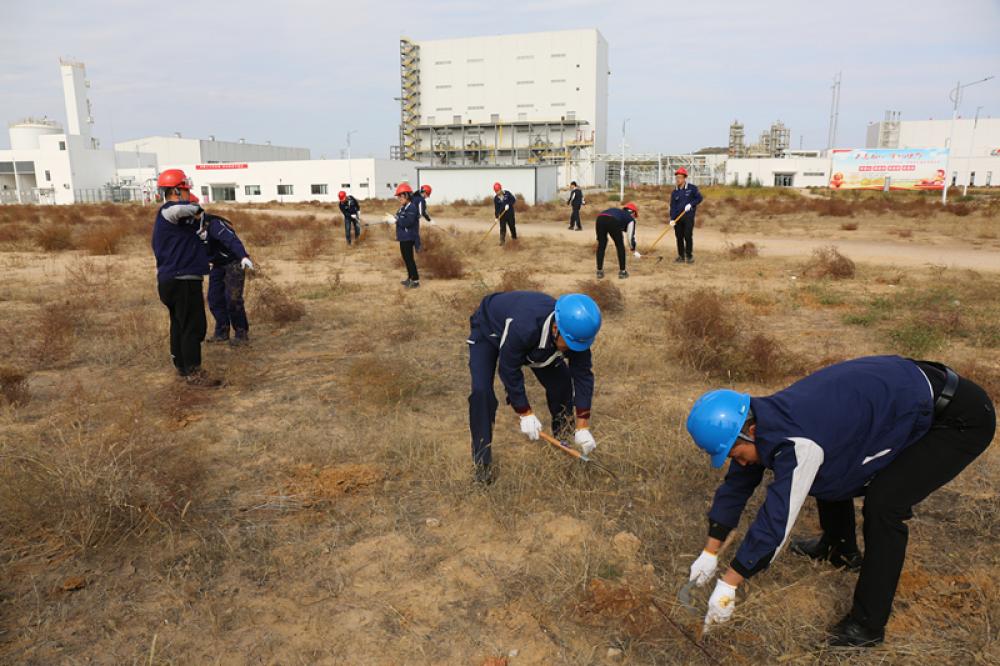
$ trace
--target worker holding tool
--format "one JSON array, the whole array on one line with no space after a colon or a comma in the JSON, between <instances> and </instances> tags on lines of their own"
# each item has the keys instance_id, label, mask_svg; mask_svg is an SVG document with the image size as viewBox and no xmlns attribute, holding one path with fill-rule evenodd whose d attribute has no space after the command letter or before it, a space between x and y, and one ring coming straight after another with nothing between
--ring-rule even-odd
<instances>
[{"instance_id":1,"label":"worker holding tool","mask_svg":"<svg viewBox=\"0 0 1000 666\"><path fill-rule=\"evenodd\" d=\"M353 195L349 195L344 191L338 192L339 207L344 217L346 239L349 246L352 245L351 231L353 227L355 241L359 239L360 235L360 206L357 200Z\"/></svg>"},{"instance_id":2,"label":"worker holding tool","mask_svg":"<svg viewBox=\"0 0 1000 666\"><path fill-rule=\"evenodd\" d=\"M709 536L703 552L691 566L690 580L702 585L714 577L720 544L737 525L744 507L768 469L774 473L764 502L724 576L717 581L705 620L706 627L729 620L734 610L737 585L767 567L785 545L807 494L816 498L823 535L819 539L792 541L792 551L860 571L850 612L828 631L830 646L868 647L882 643L906 551L908 526L913 507L956 476L990 445L997 425L994 406L982 388L942 364L890 356L874 356L831 365L770 396L758 398L728 390L709 391L694 404L686 425L696 444L710 455L715 468L732 458L725 480L716 492L709 515ZM866 551L862 559L855 540L854 497L864 496L864 536Z\"/></svg>"},{"instance_id":3,"label":"worker holding tool","mask_svg":"<svg viewBox=\"0 0 1000 666\"><path fill-rule=\"evenodd\" d=\"M424 184L413 195L413 200L418 209L419 216L429 223L435 224L427 212L426 203L426 199L430 197L432 190L431 186Z\"/></svg>"},{"instance_id":4,"label":"worker holding tool","mask_svg":"<svg viewBox=\"0 0 1000 666\"><path fill-rule=\"evenodd\" d=\"M413 201L413 191L408 183L404 182L399 184L394 194L401 205L395 216L396 236L399 243L402 257L407 270L407 279L400 283L409 290L420 287L418 272L414 256L415 247L419 246L419 213L416 205Z\"/></svg>"},{"instance_id":5,"label":"worker holding tool","mask_svg":"<svg viewBox=\"0 0 1000 666\"><path fill-rule=\"evenodd\" d=\"M670 205L670 219L676 222L674 228L677 245L678 256L674 263L693 263L693 232L697 207L704 199L696 185L687 182L688 178L688 171L682 167L675 171L676 188L671 192Z\"/></svg>"},{"instance_id":6,"label":"worker holding tool","mask_svg":"<svg viewBox=\"0 0 1000 666\"><path fill-rule=\"evenodd\" d=\"M579 188L576 181L572 181L571 186L570 195L567 203L571 206L571 214L569 226L569 230L582 230L580 214L580 209L585 203L582 189Z\"/></svg>"},{"instance_id":7,"label":"worker holding tool","mask_svg":"<svg viewBox=\"0 0 1000 666\"><path fill-rule=\"evenodd\" d=\"M470 352L471 393L469 397L469 414L475 479L486 486L493 481L491 445L498 401L494 389L494 376L498 372L505 389L508 402L519 416L521 432L533 441L539 439L543 426L529 404L524 383L523 368L528 366L545 389L553 433L557 434L573 425L573 411L575 407L575 442L585 457L597 447L589 428L589 422L594 383L590 348L601 326L601 311L591 297L581 294L567 294L556 299L540 292L517 291L494 293L484 298L470 320L470 332L467 342Z\"/></svg>"},{"instance_id":8,"label":"worker holding tool","mask_svg":"<svg viewBox=\"0 0 1000 666\"><path fill-rule=\"evenodd\" d=\"M214 335L205 341L210 343L227 342L232 346L241 346L249 343L248 332L249 326L244 301L245 270L254 270L254 266L242 242L237 235L230 221L222 217L206 212L204 213L206 242L209 255L210 267L208 293L208 305L215 321ZM197 204L198 198L192 194L191 201ZM231 328L235 335L230 338Z\"/></svg>"},{"instance_id":9,"label":"worker holding tool","mask_svg":"<svg viewBox=\"0 0 1000 666\"><path fill-rule=\"evenodd\" d=\"M625 279L629 277L626 267L626 256L624 235L628 232L632 234L631 246L634 252L634 229L635 219L639 215L637 205L629 201L621 208L611 208L598 215L596 222L596 228L598 244L597 253L597 268L596 275L599 279L604 277L603 266L609 235L615 244L619 267L618 279Z\"/></svg>"},{"instance_id":10,"label":"worker holding tool","mask_svg":"<svg viewBox=\"0 0 1000 666\"><path fill-rule=\"evenodd\" d=\"M209 261L205 246L204 212L200 205L190 202L192 183L181 169L169 169L162 172L157 179L158 194L164 202L157 212L152 234L152 249L156 260L159 297L170 313L170 353L178 374L189 387L212 388L221 386L221 381L208 377L201 367L201 347L207 328L202 291L203 278L209 273Z\"/></svg>"},{"instance_id":11,"label":"worker holding tool","mask_svg":"<svg viewBox=\"0 0 1000 666\"><path fill-rule=\"evenodd\" d=\"M507 228L509 226L512 239L517 239L517 235L515 223L515 208L516 198L508 191L503 189L499 182L494 182L493 189L495 194L494 199L495 217L500 226L500 246L505 244Z\"/></svg>"}]
</instances>

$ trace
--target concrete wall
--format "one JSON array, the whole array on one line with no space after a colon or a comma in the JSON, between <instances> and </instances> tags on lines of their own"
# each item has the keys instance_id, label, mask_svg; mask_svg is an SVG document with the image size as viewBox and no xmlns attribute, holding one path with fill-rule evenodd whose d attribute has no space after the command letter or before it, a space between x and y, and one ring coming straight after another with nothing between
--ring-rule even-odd
<instances>
[{"instance_id":1,"label":"concrete wall","mask_svg":"<svg viewBox=\"0 0 1000 666\"><path fill-rule=\"evenodd\" d=\"M775 187L775 174L793 174L793 187L799 188L812 187L828 187L829 181L830 159L825 157L800 157L794 158L730 159L726 161L725 184L736 183L741 186L746 184L748 175L765 187Z\"/></svg>"},{"instance_id":2,"label":"concrete wall","mask_svg":"<svg viewBox=\"0 0 1000 666\"><path fill-rule=\"evenodd\" d=\"M529 167L500 167L478 168L454 167L417 167L418 175L417 185L429 184L433 189L433 200L442 203L448 203L460 199L472 202L493 196L493 182L500 182L503 187L516 195L521 195L529 205L550 201L557 198L559 189L558 176L558 168L554 166L531 166Z\"/></svg>"}]
</instances>

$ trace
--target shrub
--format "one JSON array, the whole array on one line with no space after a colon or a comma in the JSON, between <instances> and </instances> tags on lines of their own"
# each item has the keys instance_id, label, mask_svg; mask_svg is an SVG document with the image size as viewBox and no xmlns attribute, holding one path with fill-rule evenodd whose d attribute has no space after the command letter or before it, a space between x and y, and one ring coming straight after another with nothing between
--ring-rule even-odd
<instances>
[{"instance_id":1,"label":"shrub","mask_svg":"<svg viewBox=\"0 0 1000 666\"><path fill-rule=\"evenodd\" d=\"M17 369L6 366L0 366L0 401L13 405L22 405L28 402L29 398L28 382L28 378L27 374Z\"/></svg>"},{"instance_id":2,"label":"shrub","mask_svg":"<svg viewBox=\"0 0 1000 666\"><path fill-rule=\"evenodd\" d=\"M458 279L465 276L464 262L455 247L449 242L443 240L438 236L430 236L422 240L423 247L418 264L419 268L432 277L440 279Z\"/></svg>"},{"instance_id":3,"label":"shrub","mask_svg":"<svg viewBox=\"0 0 1000 666\"><path fill-rule=\"evenodd\" d=\"M840 224L840 230L851 231L855 231L859 228L859 224L855 222L845 223Z\"/></svg>"},{"instance_id":4,"label":"shrub","mask_svg":"<svg viewBox=\"0 0 1000 666\"><path fill-rule=\"evenodd\" d=\"M855 277L856 267L854 262L840 253L835 246L828 246L814 250L811 260L804 267L803 274L809 277L820 278L844 279Z\"/></svg>"},{"instance_id":5,"label":"shrub","mask_svg":"<svg viewBox=\"0 0 1000 666\"><path fill-rule=\"evenodd\" d=\"M759 254L759 250L755 243L747 241L742 244L738 245L727 243L727 256L733 260L756 258Z\"/></svg>"},{"instance_id":6,"label":"shrub","mask_svg":"<svg viewBox=\"0 0 1000 666\"><path fill-rule=\"evenodd\" d=\"M371 409L376 409L394 406L409 398L416 396L422 387L420 368L407 359L398 357L388 358L373 355L360 358L354 361L346 373L345 382L350 396L357 401L358 406Z\"/></svg>"},{"instance_id":7,"label":"shrub","mask_svg":"<svg viewBox=\"0 0 1000 666\"><path fill-rule=\"evenodd\" d=\"M88 227L81 235L79 241L79 248L85 250L91 255L112 255L117 254L120 243L126 232L124 225L120 224L103 225L97 224Z\"/></svg>"},{"instance_id":8,"label":"shrub","mask_svg":"<svg viewBox=\"0 0 1000 666\"><path fill-rule=\"evenodd\" d=\"M39 229L36 233L36 241L42 250L50 252L68 250L74 248L72 230L69 226L54 224L47 224Z\"/></svg>"},{"instance_id":9,"label":"shrub","mask_svg":"<svg viewBox=\"0 0 1000 666\"><path fill-rule=\"evenodd\" d=\"M260 276L252 281L260 284L256 291L255 305L253 309L253 316L262 320L282 324L288 323L300 320L305 314L305 305L293 297L269 278Z\"/></svg>"},{"instance_id":10,"label":"shrub","mask_svg":"<svg viewBox=\"0 0 1000 666\"><path fill-rule=\"evenodd\" d=\"M847 202L837 198L831 198L825 200L818 205L818 212L820 216L846 217L853 216L854 211L854 207Z\"/></svg>"},{"instance_id":11,"label":"shrub","mask_svg":"<svg viewBox=\"0 0 1000 666\"><path fill-rule=\"evenodd\" d=\"M76 345L78 331L83 321L85 303L81 301L68 301L49 303L42 310L37 321L37 332L34 337L35 346L31 355L42 365L49 366L64 360L70 356Z\"/></svg>"},{"instance_id":12,"label":"shrub","mask_svg":"<svg viewBox=\"0 0 1000 666\"><path fill-rule=\"evenodd\" d=\"M624 311L625 305L624 295L618 287L610 281L602 280L589 280L577 282L577 291L591 297L597 304L603 315L615 314Z\"/></svg>"},{"instance_id":13,"label":"shrub","mask_svg":"<svg viewBox=\"0 0 1000 666\"><path fill-rule=\"evenodd\" d=\"M542 284L534 278L532 273L529 269L523 268L504 269L496 290L505 292L509 291L536 290L540 290Z\"/></svg>"}]
</instances>

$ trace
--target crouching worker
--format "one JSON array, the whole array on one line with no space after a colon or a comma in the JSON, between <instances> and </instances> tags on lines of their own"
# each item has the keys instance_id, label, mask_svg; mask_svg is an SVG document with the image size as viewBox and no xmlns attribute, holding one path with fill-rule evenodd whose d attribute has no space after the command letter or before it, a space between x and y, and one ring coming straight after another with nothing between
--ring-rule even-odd
<instances>
[{"instance_id":1,"label":"crouching worker","mask_svg":"<svg viewBox=\"0 0 1000 666\"><path fill-rule=\"evenodd\" d=\"M758 398L728 390L709 391L694 404L687 421L688 432L717 468L732 459L724 481L717 491L710 511L708 537L704 550L691 567L690 580L701 586L715 575L720 544L739 521L741 512L768 469L774 473L764 502L729 567L716 584L705 620L706 626L727 621L733 615L737 588L742 581L767 568L786 543L806 496L816 497L823 534L819 539L791 541L791 551L860 572L850 612L827 632L830 646L869 647L882 642L905 556L909 521L913 507L956 476L989 446L997 427L994 406L982 388L943 365L893 356L858 358L827 367L770 396ZM864 496L864 557L856 545L853 497Z\"/></svg>"},{"instance_id":2,"label":"crouching worker","mask_svg":"<svg viewBox=\"0 0 1000 666\"><path fill-rule=\"evenodd\" d=\"M205 212L208 251L211 264L208 291L208 305L215 321L214 335L207 342L227 342L234 347L249 343L248 332L249 326L244 301L245 270L254 270L254 266L243 244L237 235L230 221L222 217ZM230 329L234 335L230 339Z\"/></svg>"},{"instance_id":3,"label":"crouching worker","mask_svg":"<svg viewBox=\"0 0 1000 666\"><path fill-rule=\"evenodd\" d=\"M471 393L469 399L469 413L476 481L486 485L493 482L491 444L498 401L494 389L494 377L498 370L509 403L520 418L520 430L531 440L538 440L543 426L529 404L524 383L523 368L528 366L545 389L553 433L557 435L574 424L573 411L575 406L575 442L586 456L597 447L588 427L594 383L590 348L601 326L601 314L598 306L589 296L578 294L563 295L557 299L540 292L517 291L491 294L484 299L470 319L470 334L467 340L470 352Z\"/></svg>"}]
</instances>

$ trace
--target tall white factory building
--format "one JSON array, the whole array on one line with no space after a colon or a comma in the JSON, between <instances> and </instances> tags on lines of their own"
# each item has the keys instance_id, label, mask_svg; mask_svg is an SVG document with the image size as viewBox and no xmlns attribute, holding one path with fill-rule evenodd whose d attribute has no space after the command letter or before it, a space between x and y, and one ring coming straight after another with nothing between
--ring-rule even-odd
<instances>
[{"instance_id":1,"label":"tall white factory building","mask_svg":"<svg viewBox=\"0 0 1000 666\"><path fill-rule=\"evenodd\" d=\"M595 157L606 152L609 65L607 40L595 29L535 33L427 41L401 40L401 93L400 157L433 166L462 167L548 165L559 166L559 186L566 187L572 179L586 187L604 183L604 167Z\"/></svg>"}]
</instances>

